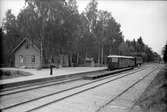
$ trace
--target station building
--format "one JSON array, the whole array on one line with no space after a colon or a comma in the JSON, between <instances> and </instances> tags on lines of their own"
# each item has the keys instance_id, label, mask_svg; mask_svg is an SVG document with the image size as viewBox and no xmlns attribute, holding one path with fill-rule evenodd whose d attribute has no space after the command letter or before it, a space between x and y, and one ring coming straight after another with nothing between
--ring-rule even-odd
<instances>
[{"instance_id":1,"label":"station building","mask_svg":"<svg viewBox=\"0 0 167 112\"><path fill-rule=\"evenodd\" d=\"M40 55L40 43L36 41L33 41L28 38L24 38L12 51L10 54L12 58L11 59L13 63L14 68L15 67L30 68L39 68L41 63L40 60L41 62ZM54 61L55 59L54 64L60 66L69 66L69 60L68 55L60 54L62 55L54 56L53 55ZM44 66L49 66L49 61L47 62L48 63L44 63ZM49 59L48 57L48 61Z\"/></svg>"}]
</instances>

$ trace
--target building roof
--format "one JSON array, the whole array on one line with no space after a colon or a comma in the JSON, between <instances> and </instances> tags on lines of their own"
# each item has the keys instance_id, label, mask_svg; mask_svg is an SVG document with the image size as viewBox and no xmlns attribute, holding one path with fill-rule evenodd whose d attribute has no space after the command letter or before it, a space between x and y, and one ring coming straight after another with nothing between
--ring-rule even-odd
<instances>
[{"instance_id":1,"label":"building roof","mask_svg":"<svg viewBox=\"0 0 167 112\"><path fill-rule=\"evenodd\" d=\"M24 42L28 41L32 43L33 47L40 51L40 43L37 41L33 41L30 39L26 37L12 50L9 54L10 57L13 53L14 53L22 46Z\"/></svg>"},{"instance_id":2,"label":"building roof","mask_svg":"<svg viewBox=\"0 0 167 112\"><path fill-rule=\"evenodd\" d=\"M110 58L114 57L121 58L127 58L131 59L135 58L131 56L127 56L117 55L110 55L106 57Z\"/></svg>"}]
</instances>

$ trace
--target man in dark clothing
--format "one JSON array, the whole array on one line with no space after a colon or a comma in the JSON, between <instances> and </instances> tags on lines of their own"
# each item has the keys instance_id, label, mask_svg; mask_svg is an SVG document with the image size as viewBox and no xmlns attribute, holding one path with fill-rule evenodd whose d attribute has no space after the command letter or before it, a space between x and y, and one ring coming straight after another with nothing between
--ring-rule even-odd
<instances>
[{"instance_id":1,"label":"man in dark clothing","mask_svg":"<svg viewBox=\"0 0 167 112\"><path fill-rule=\"evenodd\" d=\"M50 75L54 74L53 73L54 61L54 59L52 57L50 60Z\"/></svg>"}]
</instances>

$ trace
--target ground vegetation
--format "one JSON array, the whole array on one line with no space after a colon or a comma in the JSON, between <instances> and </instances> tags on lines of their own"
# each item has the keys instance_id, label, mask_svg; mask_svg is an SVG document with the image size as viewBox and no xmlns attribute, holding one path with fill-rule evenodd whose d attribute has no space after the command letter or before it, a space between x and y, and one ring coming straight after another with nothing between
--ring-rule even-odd
<instances>
[{"instance_id":1,"label":"ground vegetation","mask_svg":"<svg viewBox=\"0 0 167 112\"><path fill-rule=\"evenodd\" d=\"M136 105L133 107L138 106L139 106L143 112L166 112L167 110L167 104L166 106L167 102L167 65L163 67L151 83L147 88L145 91L137 101Z\"/></svg>"}]
</instances>

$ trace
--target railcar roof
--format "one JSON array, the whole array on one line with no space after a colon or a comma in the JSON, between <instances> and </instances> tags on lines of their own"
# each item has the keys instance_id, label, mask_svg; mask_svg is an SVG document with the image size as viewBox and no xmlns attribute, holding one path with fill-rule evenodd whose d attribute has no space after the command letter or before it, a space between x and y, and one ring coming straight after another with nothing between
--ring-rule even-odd
<instances>
[{"instance_id":1,"label":"railcar roof","mask_svg":"<svg viewBox=\"0 0 167 112\"><path fill-rule=\"evenodd\" d=\"M135 57L130 56L126 56L118 55L110 55L106 57L110 58L114 57L121 58L131 58L131 59Z\"/></svg>"}]
</instances>

